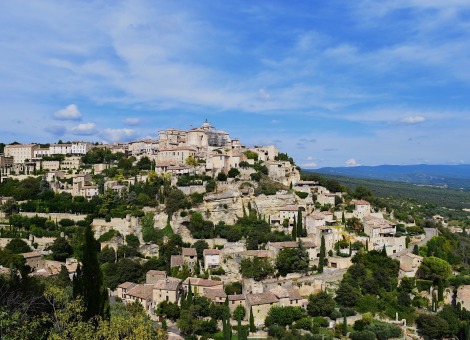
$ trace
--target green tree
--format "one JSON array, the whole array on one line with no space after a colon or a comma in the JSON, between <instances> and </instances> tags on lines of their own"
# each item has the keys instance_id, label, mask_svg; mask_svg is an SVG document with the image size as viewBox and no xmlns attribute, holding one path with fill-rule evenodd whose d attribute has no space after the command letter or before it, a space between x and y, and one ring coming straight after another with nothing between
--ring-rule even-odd
<instances>
[{"instance_id":1,"label":"green tree","mask_svg":"<svg viewBox=\"0 0 470 340\"><path fill-rule=\"evenodd\" d=\"M228 172L228 177L233 178L237 177L238 175L239 177L240 171L236 168L231 168Z\"/></svg>"},{"instance_id":2,"label":"green tree","mask_svg":"<svg viewBox=\"0 0 470 340\"><path fill-rule=\"evenodd\" d=\"M249 325L249 327L250 332L256 332L256 325L255 327L253 312L252 307L250 307Z\"/></svg>"},{"instance_id":3,"label":"green tree","mask_svg":"<svg viewBox=\"0 0 470 340\"><path fill-rule=\"evenodd\" d=\"M342 330L342 335L345 336L346 336L348 332L347 327L347 318L345 313L343 317Z\"/></svg>"},{"instance_id":4,"label":"green tree","mask_svg":"<svg viewBox=\"0 0 470 340\"><path fill-rule=\"evenodd\" d=\"M440 339L447 336L449 333L449 326L447 321L435 315L429 314L425 314L423 313L418 316L416 320L417 328L420 335L423 336L428 337L432 339Z\"/></svg>"},{"instance_id":5,"label":"green tree","mask_svg":"<svg viewBox=\"0 0 470 340\"><path fill-rule=\"evenodd\" d=\"M276 267L281 276L285 276L289 273L297 272L300 273L307 273L309 265L309 257L307 252L300 241L298 243L298 247L294 248L285 248L280 250L277 256L276 261Z\"/></svg>"},{"instance_id":6,"label":"green tree","mask_svg":"<svg viewBox=\"0 0 470 340\"><path fill-rule=\"evenodd\" d=\"M243 277L248 278L252 278L256 280L256 281L260 281L274 274L274 268L271 264L267 258L261 258L257 257L253 259L248 258L241 261L240 271Z\"/></svg>"},{"instance_id":7,"label":"green tree","mask_svg":"<svg viewBox=\"0 0 470 340\"><path fill-rule=\"evenodd\" d=\"M152 213L150 212L141 218L142 230L142 237L144 242L157 242L158 240L158 233L154 226L154 216L156 216Z\"/></svg>"},{"instance_id":8,"label":"green tree","mask_svg":"<svg viewBox=\"0 0 470 340\"><path fill-rule=\"evenodd\" d=\"M294 222L294 223L292 227L291 235L293 240L296 240L298 235L297 234L297 227L295 221Z\"/></svg>"},{"instance_id":9,"label":"green tree","mask_svg":"<svg viewBox=\"0 0 470 340\"><path fill-rule=\"evenodd\" d=\"M432 280L435 282L440 279L443 280L450 276L452 269L448 262L439 258L431 256L432 257L425 257L423 260L419 269L419 275L426 279Z\"/></svg>"},{"instance_id":10,"label":"green tree","mask_svg":"<svg viewBox=\"0 0 470 340\"><path fill-rule=\"evenodd\" d=\"M129 247L137 249L140 245L140 242L137 236L133 234L127 234L125 240L126 238L126 242Z\"/></svg>"},{"instance_id":11,"label":"green tree","mask_svg":"<svg viewBox=\"0 0 470 340\"><path fill-rule=\"evenodd\" d=\"M335 309L335 302L331 295L323 291L317 294L312 294L309 296L307 308L308 314L312 316L329 316Z\"/></svg>"},{"instance_id":12,"label":"green tree","mask_svg":"<svg viewBox=\"0 0 470 340\"><path fill-rule=\"evenodd\" d=\"M54 260L59 261L64 261L73 254L73 249L72 247L66 239L62 237L57 237L54 241L52 245L51 244L50 249L52 252L52 256Z\"/></svg>"},{"instance_id":13,"label":"green tree","mask_svg":"<svg viewBox=\"0 0 470 340\"><path fill-rule=\"evenodd\" d=\"M31 251L31 249L27 243L22 239L18 238L13 238L5 247L5 249L10 251L15 254L19 254L29 252Z\"/></svg>"},{"instance_id":14,"label":"green tree","mask_svg":"<svg viewBox=\"0 0 470 340\"><path fill-rule=\"evenodd\" d=\"M74 296L82 296L85 306L84 317L86 321L96 316L100 316L106 319L109 319L109 305L107 289L105 287L103 283L103 276L98 261L98 254L99 244L95 239L90 225L85 228L85 239L83 247L83 258L81 259L82 265L81 272L77 274L78 286L74 286Z\"/></svg>"},{"instance_id":15,"label":"green tree","mask_svg":"<svg viewBox=\"0 0 470 340\"><path fill-rule=\"evenodd\" d=\"M321 239L321 243L319 257L318 271L319 273L323 273L324 264L325 262L326 250L325 239L323 235L322 235Z\"/></svg>"}]
</instances>

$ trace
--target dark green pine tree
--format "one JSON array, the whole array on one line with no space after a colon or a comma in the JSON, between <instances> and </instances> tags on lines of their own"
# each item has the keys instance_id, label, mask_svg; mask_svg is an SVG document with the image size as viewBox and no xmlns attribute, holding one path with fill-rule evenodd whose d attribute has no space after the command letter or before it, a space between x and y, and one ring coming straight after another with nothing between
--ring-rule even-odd
<instances>
[{"instance_id":1,"label":"dark green pine tree","mask_svg":"<svg viewBox=\"0 0 470 340\"><path fill-rule=\"evenodd\" d=\"M349 255L351 258L352 254L352 245L350 241L349 243Z\"/></svg>"},{"instance_id":2,"label":"dark green pine tree","mask_svg":"<svg viewBox=\"0 0 470 340\"><path fill-rule=\"evenodd\" d=\"M413 248L413 254L418 255L419 255L419 247L416 243Z\"/></svg>"},{"instance_id":3,"label":"dark green pine tree","mask_svg":"<svg viewBox=\"0 0 470 340\"><path fill-rule=\"evenodd\" d=\"M369 243L367 238L366 241L366 251L369 251Z\"/></svg>"},{"instance_id":4,"label":"dark green pine tree","mask_svg":"<svg viewBox=\"0 0 470 340\"><path fill-rule=\"evenodd\" d=\"M347 330L347 321L346 314L344 314L343 318L342 331L342 335L345 336L346 336L348 331Z\"/></svg>"},{"instance_id":5,"label":"dark green pine tree","mask_svg":"<svg viewBox=\"0 0 470 340\"><path fill-rule=\"evenodd\" d=\"M342 224L344 225L346 222L344 211L343 209L342 214Z\"/></svg>"},{"instance_id":6,"label":"dark green pine tree","mask_svg":"<svg viewBox=\"0 0 470 340\"><path fill-rule=\"evenodd\" d=\"M325 261L326 250L325 239L323 235L322 234L321 241L320 251L319 258L318 271L319 273L323 273L323 269Z\"/></svg>"},{"instance_id":7,"label":"dark green pine tree","mask_svg":"<svg viewBox=\"0 0 470 340\"><path fill-rule=\"evenodd\" d=\"M292 227L292 230L291 235L293 240L295 241L297 238L297 227L295 222L295 218L294 221L294 223Z\"/></svg>"},{"instance_id":8,"label":"dark green pine tree","mask_svg":"<svg viewBox=\"0 0 470 340\"><path fill-rule=\"evenodd\" d=\"M100 316L105 319L109 319L109 300L107 290L103 283L103 276L99 265L98 258L99 243L95 239L90 224L85 229L83 249L82 267L79 273L77 269L77 283L74 282L74 296L82 296L85 306L84 319L88 320L96 316Z\"/></svg>"},{"instance_id":9,"label":"dark green pine tree","mask_svg":"<svg viewBox=\"0 0 470 340\"><path fill-rule=\"evenodd\" d=\"M255 326L253 312L252 307L250 307L249 325L249 327L250 332L256 332L256 328Z\"/></svg>"}]
</instances>

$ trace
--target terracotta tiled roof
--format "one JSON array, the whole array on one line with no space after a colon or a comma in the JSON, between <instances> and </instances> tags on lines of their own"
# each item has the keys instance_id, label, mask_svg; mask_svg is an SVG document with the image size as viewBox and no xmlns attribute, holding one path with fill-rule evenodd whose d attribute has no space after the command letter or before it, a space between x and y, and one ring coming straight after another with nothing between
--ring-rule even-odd
<instances>
[{"instance_id":1,"label":"terracotta tiled roof","mask_svg":"<svg viewBox=\"0 0 470 340\"><path fill-rule=\"evenodd\" d=\"M154 288L163 290L174 291L178 290L179 284L180 286L181 281L180 279L171 277L167 277L166 279L159 280L154 284Z\"/></svg>"},{"instance_id":2,"label":"terracotta tiled roof","mask_svg":"<svg viewBox=\"0 0 470 340\"><path fill-rule=\"evenodd\" d=\"M263 292L265 293L249 294L246 297L250 306L261 305L275 303L279 302L279 300L273 293L267 292Z\"/></svg>"},{"instance_id":3,"label":"terracotta tiled roof","mask_svg":"<svg viewBox=\"0 0 470 340\"><path fill-rule=\"evenodd\" d=\"M230 301L236 301L245 300L245 295L243 294L236 294L232 295L228 295L229 302Z\"/></svg>"},{"instance_id":4,"label":"terracotta tiled roof","mask_svg":"<svg viewBox=\"0 0 470 340\"><path fill-rule=\"evenodd\" d=\"M184 285L188 285L190 281L192 286L211 287L217 286L219 285L223 285L223 282L214 280L204 279L189 277L191 278L187 278L183 283Z\"/></svg>"},{"instance_id":5,"label":"terracotta tiled roof","mask_svg":"<svg viewBox=\"0 0 470 340\"><path fill-rule=\"evenodd\" d=\"M278 286L274 288L269 291L274 294L277 298L282 299L280 298L285 298L289 297L289 295L286 289L280 286Z\"/></svg>"},{"instance_id":6,"label":"terracotta tiled roof","mask_svg":"<svg viewBox=\"0 0 470 340\"><path fill-rule=\"evenodd\" d=\"M126 289L132 288L135 284L135 283L130 282L126 282L121 284L117 287L119 288Z\"/></svg>"},{"instance_id":7,"label":"terracotta tiled roof","mask_svg":"<svg viewBox=\"0 0 470 340\"><path fill-rule=\"evenodd\" d=\"M204 249L203 253L204 257L206 255L218 255L220 254L220 250L218 249Z\"/></svg>"},{"instance_id":8,"label":"terracotta tiled roof","mask_svg":"<svg viewBox=\"0 0 470 340\"><path fill-rule=\"evenodd\" d=\"M291 288L292 289L287 289L287 292L289 296L290 301L291 300L298 300L302 299L302 298L299 291Z\"/></svg>"},{"instance_id":9,"label":"terracotta tiled roof","mask_svg":"<svg viewBox=\"0 0 470 340\"><path fill-rule=\"evenodd\" d=\"M197 256L197 253L195 248L182 248L182 255L185 256Z\"/></svg>"},{"instance_id":10,"label":"terracotta tiled roof","mask_svg":"<svg viewBox=\"0 0 470 340\"><path fill-rule=\"evenodd\" d=\"M142 284L138 284L130 290L125 294L146 300L151 299L153 290L153 285Z\"/></svg>"},{"instance_id":11,"label":"terracotta tiled roof","mask_svg":"<svg viewBox=\"0 0 470 340\"><path fill-rule=\"evenodd\" d=\"M367 201L363 200L353 200L353 203L356 205L369 205L371 204Z\"/></svg>"},{"instance_id":12,"label":"terracotta tiled roof","mask_svg":"<svg viewBox=\"0 0 470 340\"><path fill-rule=\"evenodd\" d=\"M204 289L203 291L203 295L212 300L216 300L218 298L226 299L227 295L223 289Z\"/></svg>"},{"instance_id":13,"label":"terracotta tiled roof","mask_svg":"<svg viewBox=\"0 0 470 340\"><path fill-rule=\"evenodd\" d=\"M181 255L172 255L170 261L170 265L173 269L173 267L178 267L183 265L183 256Z\"/></svg>"}]
</instances>

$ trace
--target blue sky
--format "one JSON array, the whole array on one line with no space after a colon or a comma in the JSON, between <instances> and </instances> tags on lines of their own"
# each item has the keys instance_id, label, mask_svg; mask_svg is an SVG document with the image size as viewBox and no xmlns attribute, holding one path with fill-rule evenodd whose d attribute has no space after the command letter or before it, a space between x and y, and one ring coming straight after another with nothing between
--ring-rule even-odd
<instances>
[{"instance_id":1,"label":"blue sky","mask_svg":"<svg viewBox=\"0 0 470 340\"><path fill-rule=\"evenodd\" d=\"M58 140L127 141L143 137L156 137L158 130L172 127L185 129L199 125L206 119L249 145L274 144L292 156L300 166L309 167L428 163L433 164L470 163L470 4L469 0L348 1L56 1L4 1L0 6L0 139L4 142L54 142Z\"/></svg>"}]
</instances>

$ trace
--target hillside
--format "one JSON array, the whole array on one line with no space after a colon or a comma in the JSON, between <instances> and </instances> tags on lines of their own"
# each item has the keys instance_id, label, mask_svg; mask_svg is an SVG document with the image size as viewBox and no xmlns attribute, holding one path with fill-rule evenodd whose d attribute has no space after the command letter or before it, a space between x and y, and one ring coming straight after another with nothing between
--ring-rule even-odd
<instances>
[{"instance_id":1,"label":"hillside","mask_svg":"<svg viewBox=\"0 0 470 340\"><path fill-rule=\"evenodd\" d=\"M318 173L340 176L380 180L396 182L400 182L441 187L446 187L465 190L470 190L470 165L422 165L407 165L403 166L397 165L366 166L348 167L329 167L311 170Z\"/></svg>"}]
</instances>

